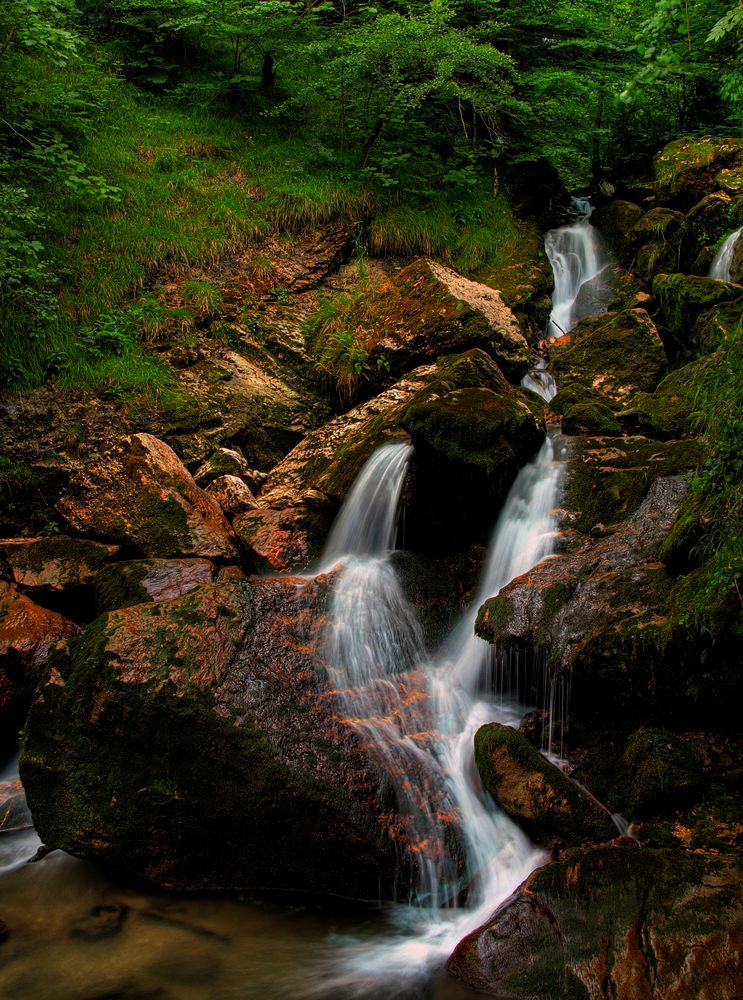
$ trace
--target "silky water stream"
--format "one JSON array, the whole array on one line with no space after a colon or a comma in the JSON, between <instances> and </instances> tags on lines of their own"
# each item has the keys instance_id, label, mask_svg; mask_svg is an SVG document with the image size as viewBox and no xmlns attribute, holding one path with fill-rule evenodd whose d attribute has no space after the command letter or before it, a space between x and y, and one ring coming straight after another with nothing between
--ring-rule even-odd
<instances>
[{"instance_id":1,"label":"silky water stream","mask_svg":"<svg viewBox=\"0 0 743 1000\"><path fill-rule=\"evenodd\" d=\"M473 761L473 735L481 724L496 720L513 726L534 703L519 704L491 647L473 634L480 603L554 551L555 513L566 456L558 435L552 433L534 458L519 473L498 516L477 592L441 648L431 654L393 566L399 507L412 450L410 444L392 440L369 459L348 496L328 540L320 569L339 573L324 650L339 709L387 771L396 774L397 805L419 864L415 885L401 887L398 902L362 912L358 906L331 912L321 904L180 897L116 881L98 867L55 852L34 864L24 863L38 846L18 787L16 813L20 829L0 835L0 917L11 930L0 952L0 995L11 1000L93 1000L100 997L262 1000L418 997L452 1000L473 996L441 971L456 942L486 919L540 861L541 855L482 789ZM586 202L574 202L575 222L548 233L544 243L555 273L553 311L545 336L561 336L581 317L581 292L607 265ZM101 906L123 915L116 932L99 939L86 934L80 920ZM557 389L542 361L523 382L549 401ZM462 838L452 841L450 817L458 817ZM12 785L17 774L12 764L2 778Z\"/></svg>"}]
</instances>

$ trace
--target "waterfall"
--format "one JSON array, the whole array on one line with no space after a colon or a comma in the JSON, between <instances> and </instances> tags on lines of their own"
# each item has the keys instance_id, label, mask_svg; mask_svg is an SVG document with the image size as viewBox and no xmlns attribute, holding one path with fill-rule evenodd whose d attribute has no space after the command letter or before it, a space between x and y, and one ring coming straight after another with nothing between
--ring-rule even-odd
<instances>
[{"instance_id":1,"label":"waterfall","mask_svg":"<svg viewBox=\"0 0 743 1000\"><path fill-rule=\"evenodd\" d=\"M547 402L551 401L557 393L557 388L555 380L551 374L546 370L547 363L545 358L540 358L535 365L521 380L521 385L525 388L529 389L542 397Z\"/></svg>"},{"instance_id":2,"label":"waterfall","mask_svg":"<svg viewBox=\"0 0 743 1000\"><path fill-rule=\"evenodd\" d=\"M574 223L548 231L545 238L545 249L553 271L555 284L552 299L553 306L546 332L548 338L557 338L570 331L577 321L587 315L602 311L603 305L599 303L599 308L595 308L596 302L591 300L583 309L578 301L581 290L586 291L608 264L596 230L590 225L591 205L587 200L573 199L573 212L577 217Z\"/></svg>"},{"instance_id":3,"label":"waterfall","mask_svg":"<svg viewBox=\"0 0 743 1000\"><path fill-rule=\"evenodd\" d=\"M552 551L554 532L553 513L562 471L549 438L536 457L519 472L497 521L476 595L438 654L427 660L418 623L404 597L388 556L394 541L398 504L411 447L395 443L378 450L365 466L338 517L323 561L342 561L325 645L340 708L388 773L396 775L398 803L420 868L416 904L397 913L405 930L375 946L347 946L329 978L345 996L367 995L372 982L418 976L445 959L464 935L479 924L522 882L542 857L521 831L495 804L482 787L474 761L473 736L480 725L494 720L517 726L524 708L497 701L482 682L488 678L492 648L473 634L479 604ZM447 853L445 817L459 816L466 857L463 879L457 859ZM450 905L465 893L466 907Z\"/></svg>"},{"instance_id":4,"label":"waterfall","mask_svg":"<svg viewBox=\"0 0 743 1000\"><path fill-rule=\"evenodd\" d=\"M722 244L718 250L714 258L708 273L710 277L725 281L731 281L730 269L734 250L743 228L741 228L729 235Z\"/></svg>"}]
</instances>

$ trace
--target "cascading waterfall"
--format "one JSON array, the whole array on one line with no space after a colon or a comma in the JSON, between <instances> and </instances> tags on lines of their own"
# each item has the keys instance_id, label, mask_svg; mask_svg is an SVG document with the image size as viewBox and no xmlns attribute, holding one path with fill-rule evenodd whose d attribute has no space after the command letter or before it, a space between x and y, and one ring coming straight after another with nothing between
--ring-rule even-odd
<instances>
[{"instance_id":1,"label":"cascading waterfall","mask_svg":"<svg viewBox=\"0 0 743 1000\"><path fill-rule=\"evenodd\" d=\"M570 331L577 321L587 315L600 312L603 307L597 308L593 296L584 310L578 304L579 293L599 276L608 263L596 231L590 224L592 209L589 201L582 199L573 199L572 208L577 218L574 223L548 231L545 238L545 250L552 267L554 278L553 306L546 332L548 338L557 338Z\"/></svg>"},{"instance_id":2,"label":"cascading waterfall","mask_svg":"<svg viewBox=\"0 0 743 1000\"><path fill-rule=\"evenodd\" d=\"M415 905L400 912L406 931L373 947L346 947L340 972L337 967L329 978L346 996L363 995L378 979L415 977L446 958L463 935L480 923L528 874L542 857L517 826L496 807L481 785L474 762L473 736L481 724L495 720L516 725L524 708L496 701L480 682L487 676L492 648L473 634L478 606L513 578L550 553L554 534L553 516L561 470L549 438L535 458L520 471L498 519L478 593L436 658L426 663L419 625L405 600L388 557L394 543L397 505L411 448L403 444L386 445L372 456L345 503L329 541L323 563L342 561L326 648L343 712L398 777L398 802L409 824L421 874ZM457 884L457 864L441 847L447 837L442 814L460 817L466 857L465 882ZM451 906L461 888L466 888L467 907ZM360 549L362 554L350 555L342 549Z\"/></svg>"},{"instance_id":3,"label":"cascading waterfall","mask_svg":"<svg viewBox=\"0 0 743 1000\"><path fill-rule=\"evenodd\" d=\"M710 277L725 281L731 281L730 269L734 250L743 228L741 228L729 235L718 250L713 260L712 264L708 273Z\"/></svg>"}]
</instances>

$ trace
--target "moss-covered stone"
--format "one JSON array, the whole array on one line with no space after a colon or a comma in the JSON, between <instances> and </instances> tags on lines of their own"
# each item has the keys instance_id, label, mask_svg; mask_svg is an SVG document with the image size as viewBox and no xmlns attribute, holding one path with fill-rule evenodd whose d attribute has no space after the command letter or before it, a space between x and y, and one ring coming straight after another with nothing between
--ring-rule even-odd
<instances>
[{"instance_id":1,"label":"moss-covered stone","mask_svg":"<svg viewBox=\"0 0 743 1000\"><path fill-rule=\"evenodd\" d=\"M626 404L635 392L653 389L666 366L666 358L662 343L652 321L645 310L638 308L616 313L608 313L583 320L575 327L566 346L553 349L551 369L561 388L574 382L578 382L600 393L612 402Z\"/></svg>"},{"instance_id":2,"label":"moss-covered stone","mask_svg":"<svg viewBox=\"0 0 743 1000\"><path fill-rule=\"evenodd\" d=\"M490 287L498 290L504 302L512 309L522 328L536 332L544 328L551 310L551 293L554 282L551 266L544 250L544 236L542 231L534 222L518 220L518 244L504 263L489 267L476 275L477 280Z\"/></svg>"},{"instance_id":3,"label":"moss-covered stone","mask_svg":"<svg viewBox=\"0 0 743 1000\"><path fill-rule=\"evenodd\" d=\"M743 298L743 290L737 286L706 277L676 273L674 274L658 274L653 283L653 294L657 297L664 323L683 343L701 353L705 352L698 340L695 330L698 319L714 307ZM705 335L705 347L713 338Z\"/></svg>"},{"instance_id":4,"label":"moss-covered stone","mask_svg":"<svg viewBox=\"0 0 743 1000\"><path fill-rule=\"evenodd\" d=\"M474 737L475 760L483 785L501 807L533 836L543 842L556 838L571 843L590 842L609 839L617 832L609 813L537 751L523 734L507 726L492 723L479 728Z\"/></svg>"},{"instance_id":5,"label":"moss-covered stone","mask_svg":"<svg viewBox=\"0 0 743 1000\"><path fill-rule=\"evenodd\" d=\"M39 590L53 592L69 591L74 588L90 585L107 562L114 557L119 550L118 546L106 545L89 540L57 535L48 538L16 539L0 540L0 562L4 562L8 569L8 577L25 590Z\"/></svg>"},{"instance_id":6,"label":"moss-covered stone","mask_svg":"<svg viewBox=\"0 0 743 1000\"><path fill-rule=\"evenodd\" d=\"M562 423L562 432L567 435L586 435L615 436L623 434L622 426L615 417L611 409L603 402L585 400L565 408Z\"/></svg>"},{"instance_id":7,"label":"moss-covered stone","mask_svg":"<svg viewBox=\"0 0 743 1000\"><path fill-rule=\"evenodd\" d=\"M645 213L635 226L632 235L632 239L635 250L634 269L645 281L650 282L655 274L677 270L681 247L686 231L686 219L683 213L666 208L656 207Z\"/></svg>"},{"instance_id":8,"label":"moss-covered stone","mask_svg":"<svg viewBox=\"0 0 743 1000\"><path fill-rule=\"evenodd\" d=\"M221 476L235 476L240 477L249 471L247 462L241 453L234 449L218 448L210 455L208 460L194 473L194 480L202 489Z\"/></svg>"},{"instance_id":9,"label":"moss-covered stone","mask_svg":"<svg viewBox=\"0 0 743 1000\"><path fill-rule=\"evenodd\" d=\"M210 561L201 559L181 560L148 559L144 560L131 560L114 563L98 574L95 583L96 604L99 614L148 602L175 598L203 584L212 582L216 575L216 568Z\"/></svg>"},{"instance_id":10,"label":"moss-covered stone","mask_svg":"<svg viewBox=\"0 0 743 1000\"><path fill-rule=\"evenodd\" d=\"M736 138L705 137L685 137L669 143L654 159L655 190L659 203L678 206L682 211L688 211L706 195L718 187L722 189L730 185L733 175L738 176L743 172L743 140Z\"/></svg>"},{"instance_id":11,"label":"moss-covered stone","mask_svg":"<svg viewBox=\"0 0 743 1000\"><path fill-rule=\"evenodd\" d=\"M592 213L591 222L601 233L609 248L618 260L629 263L634 245L633 231L636 225L645 213L639 205L625 200L613 200L604 205L599 207Z\"/></svg>"},{"instance_id":12,"label":"moss-covered stone","mask_svg":"<svg viewBox=\"0 0 743 1000\"><path fill-rule=\"evenodd\" d=\"M648 727L641 727L629 737L617 761L614 778L609 794L609 804L628 819L665 811L669 807L685 805L700 793L703 780L703 764L690 746L672 733Z\"/></svg>"},{"instance_id":13,"label":"moss-covered stone","mask_svg":"<svg viewBox=\"0 0 743 1000\"><path fill-rule=\"evenodd\" d=\"M729 195L723 192L714 192L701 200L687 215L687 224L682 247L681 266L683 270L702 275L707 273L707 268L697 271L695 264L704 252L704 259L708 259L708 251L729 231L731 200Z\"/></svg>"},{"instance_id":14,"label":"moss-covered stone","mask_svg":"<svg viewBox=\"0 0 743 1000\"><path fill-rule=\"evenodd\" d=\"M633 415L641 431L646 435L662 439L675 439L693 436L699 431L698 418L706 387L717 366L716 356L702 358L672 372L661 381L653 393L638 393L633 400Z\"/></svg>"}]
</instances>

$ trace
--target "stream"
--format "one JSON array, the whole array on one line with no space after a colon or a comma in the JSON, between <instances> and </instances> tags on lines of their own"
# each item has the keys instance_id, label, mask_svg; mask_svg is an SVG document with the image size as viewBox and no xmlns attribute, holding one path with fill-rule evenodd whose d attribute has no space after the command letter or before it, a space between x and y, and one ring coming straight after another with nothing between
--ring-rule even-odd
<instances>
[{"instance_id":1,"label":"stream","mask_svg":"<svg viewBox=\"0 0 743 1000\"><path fill-rule=\"evenodd\" d=\"M186 897L118 881L101 868L57 852L28 865L39 845L26 810L14 760L8 761L0 779L10 811L0 819L0 916L9 929L0 970L0 996L13 1000L100 1000L104 998L266 998L427 998L449 1000L473 996L443 973L443 964L461 937L484 921L544 857L483 790L473 761L473 735L479 726L491 720L514 726L532 708L548 709L555 695L543 684L544 703L518 704L498 673L491 647L473 634L478 607L512 579L552 554L567 447L553 430L535 456L520 471L497 518L477 591L439 650L427 651L416 616L406 600L392 564L403 485L414 456L411 445L395 440L377 450L362 469L339 514L322 556L321 569L341 566L324 650L338 707L395 782L397 801L419 864L416 885L400 887L399 902L368 910L340 904L333 910L309 900ZM594 281L606 263L586 202L574 202L575 222L549 232L544 242L556 276L548 336L562 336L580 317L581 290ZM522 383L549 400L557 387L541 361ZM461 847L451 843L451 815L461 821ZM591 291L592 312L596 312L596 290Z\"/></svg>"}]
</instances>

